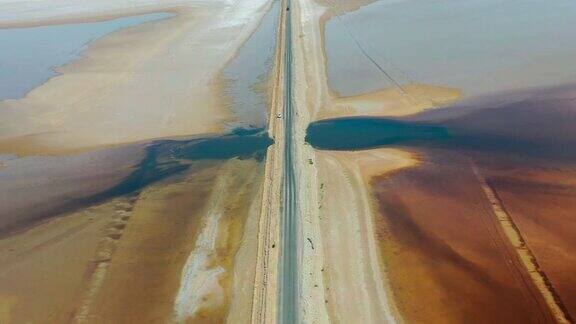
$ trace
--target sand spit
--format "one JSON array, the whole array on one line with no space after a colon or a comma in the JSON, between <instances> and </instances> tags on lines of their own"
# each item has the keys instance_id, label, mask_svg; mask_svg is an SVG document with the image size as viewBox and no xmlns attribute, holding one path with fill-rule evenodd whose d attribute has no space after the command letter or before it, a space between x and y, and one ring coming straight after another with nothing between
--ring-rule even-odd
<instances>
[{"instance_id":1,"label":"sand spit","mask_svg":"<svg viewBox=\"0 0 576 324\"><path fill-rule=\"evenodd\" d=\"M16 153L29 153L58 152L165 137L219 132L232 117L220 95L222 86L218 74L257 25L269 6L267 0L238 0L234 2L191 2L177 9L173 18L149 23L115 32L94 42L78 60L58 69L59 75L29 93L22 100L8 100L0 103L0 149Z\"/></svg>"},{"instance_id":2,"label":"sand spit","mask_svg":"<svg viewBox=\"0 0 576 324\"><path fill-rule=\"evenodd\" d=\"M389 177L377 177L372 180L372 185L379 207L380 214L377 218L377 233L383 259L386 263L390 286L399 309L406 321L413 323L458 323L473 318L475 322L504 322L511 323L554 322L555 318L517 256L507 237L501 231L491 205L470 167L467 158L451 152L439 151L431 155L425 155L419 167L401 171Z\"/></svg>"},{"instance_id":3,"label":"sand spit","mask_svg":"<svg viewBox=\"0 0 576 324\"><path fill-rule=\"evenodd\" d=\"M416 114L428 109L440 108L461 98L461 91L451 88L427 85L415 84L402 86L406 92L401 92L394 88L386 89L370 93L355 96L345 97L334 97L329 104L320 111L316 117L318 119L359 116L400 116Z\"/></svg>"},{"instance_id":4,"label":"sand spit","mask_svg":"<svg viewBox=\"0 0 576 324\"><path fill-rule=\"evenodd\" d=\"M324 250L323 281L328 309L333 322L346 323L358 321L364 323L392 323L400 321L393 301L387 292L389 288L385 275L385 266L381 263L378 246L374 235L375 229L373 220L374 210L370 199L369 184L372 176L387 174L412 166L417 162L407 153L392 149L380 149L367 152L317 152L315 163L318 167L318 175L320 183L319 214Z\"/></svg>"}]
</instances>

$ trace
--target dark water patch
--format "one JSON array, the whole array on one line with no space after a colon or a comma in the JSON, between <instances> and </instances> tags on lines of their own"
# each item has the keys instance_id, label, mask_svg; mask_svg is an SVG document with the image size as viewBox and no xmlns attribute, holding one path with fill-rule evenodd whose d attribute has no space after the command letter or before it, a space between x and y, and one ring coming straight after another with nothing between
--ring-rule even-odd
<instances>
[{"instance_id":1,"label":"dark water patch","mask_svg":"<svg viewBox=\"0 0 576 324\"><path fill-rule=\"evenodd\" d=\"M496 108L482 109L472 109L462 114L447 114L448 118L440 118L432 114L427 114L430 120L423 119L424 114L404 119L363 117L359 118L343 118L317 121L308 126L306 141L316 148L334 150L361 150L389 146L423 148L437 148L485 153L504 154L517 157L527 157L576 163L576 101L570 98L554 99L525 100L501 105Z\"/></svg>"},{"instance_id":2,"label":"dark water patch","mask_svg":"<svg viewBox=\"0 0 576 324\"><path fill-rule=\"evenodd\" d=\"M211 137L186 140L161 140L150 143L145 149L145 154L141 161L135 166L130 174L113 186L105 190L76 198L71 198L65 193L60 196L50 197L50 206L43 208L38 203L22 206L18 211L20 215L17 219L5 223L0 228L0 238L27 228L42 220L78 210L119 196L135 194L147 186L190 169L199 168L233 158L264 160L267 149L273 142L266 132L259 130L238 130L231 134ZM4 209L0 208L0 218L7 218L2 215ZM83 192L86 188L80 188Z\"/></svg>"},{"instance_id":3,"label":"dark water patch","mask_svg":"<svg viewBox=\"0 0 576 324\"><path fill-rule=\"evenodd\" d=\"M129 176L115 186L103 192L83 200L82 204L91 203L138 191L148 185L188 169L194 161L203 160L225 160L235 158L243 159L254 158L261 162L268 147L274 142L268 135L260 130L256 133L249 131L241 135L235 134L188 140L163 140L154 142L147 147L146 156Z\"/></svg>"}]
</instances>

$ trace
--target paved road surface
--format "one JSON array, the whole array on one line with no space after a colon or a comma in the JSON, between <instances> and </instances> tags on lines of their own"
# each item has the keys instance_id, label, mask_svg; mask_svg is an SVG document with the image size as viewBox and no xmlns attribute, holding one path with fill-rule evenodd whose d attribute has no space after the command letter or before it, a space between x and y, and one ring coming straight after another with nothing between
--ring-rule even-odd
<instances>
[{"instance_id":1,"label":"paved road surface","mask_svg":"<svg viewBox=\"0 0 576 324\"><path fill-rule=\"evenodd\" d=\"M283 185L283 192L282 229L281 233L283 242L281 254L280 275L280 291L279 320L280 324L292 324L298 322L298 270L297 243L297 207L295 193L296 181L294 173L293 148L293 119L294 115L292 107L293 102L292 87L292 39L291 10L286 12L285 27L285 60L284 71L285 75L284 90L284 119L285 139ZM285 10L291 6L291 0L285 0Z\"/></svg>"}]
</instances>

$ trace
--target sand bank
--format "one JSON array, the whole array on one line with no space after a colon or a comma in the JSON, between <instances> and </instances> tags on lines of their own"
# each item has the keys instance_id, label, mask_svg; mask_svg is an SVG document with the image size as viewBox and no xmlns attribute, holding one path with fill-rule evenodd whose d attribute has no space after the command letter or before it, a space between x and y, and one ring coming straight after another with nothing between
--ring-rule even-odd
<instances>
[{"instance_id":1,"label":"sand bank","mask_svg":"<svg viewBox=\"0 0 576 324\"><path fill-rule=\"evenodd\" d=\"M278 295L279 271L280 235L282 183L284 144L284 125L283 120L276 118L277 114L283 112L284 100L284 73L285 27L284 23L287 12L281 9L279 14L280 20L277 26L276 54L268 83L268 96L269 100L268 123L269 136L274 140L275 144L270 147L266 154L260 212L257 219L256 261L254 271L254 284L252 293L250 323L274 323L278 318L278 308L279 300ZM231 311L235 309L239 303L233 303ZM234 319L232 311L229 320Z\"/></svg>"},{"instance_id":2,"label":"sand bank","mask_svg":"<svg viewBox=\"0 0 576 324\"><path fill-rule=\"evenodd\" d=\"M347 97L333 96L331 101L317 114L316 119L359 116L404 116L419 113L425 110L442 107L450 103L457 101L461 96L461 92L456 89L437 86L418 84L411 84L403 86L402 91L395 88L390 88L370 93Z\"/></svg>"},{"instance_id":3,"label":"sand bank","mask_svg":"<svg viewBox=\"0 0 576 324\"><path fill-rule=\"evenodd\" d=\"M83 53L82 58L58 69L59 75L29 93L22 100L8 100L0 103L1 128L0 135L0 149L17 153L51 153L158 138L219 132L232 117L221 97L221 85L219 73L258 24L270 3L264 0L239 0L235 2L191 2L176 9L166 4L176 17L118 31L96 41Z\"/></svg>"},{"instance_id":4,"label":"sand bank","mask_svg":"<svg viewBox=\"0 0 576 324\"><path fill-rule=\"evenodd\" d=\"M0 28L10 28L31 27L56 24L88 22L107 20L111 18L167 10L171 10L171 8L181 7L206 6L201 1L179 0L160 1L156 0L143 0L127 1L107 0L95 2L84 0L77 1L73 0L42 0L24 3L20 1L4 0L0 0Z\"/></svg>"}]
</instances>

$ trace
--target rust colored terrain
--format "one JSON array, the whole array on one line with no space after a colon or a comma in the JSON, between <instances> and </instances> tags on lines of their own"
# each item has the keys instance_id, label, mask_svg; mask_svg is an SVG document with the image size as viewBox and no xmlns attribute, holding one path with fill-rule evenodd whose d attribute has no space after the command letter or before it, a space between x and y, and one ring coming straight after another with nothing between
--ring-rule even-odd
<instances>
[{"instance_id":1,"label":"rust colored terrain","mask_svg":"<svg viewBox=\"0 0 576 324\"><path fill-rule=\"evenodd\" d=\"M374 177L371 184L374 200L379 213L376 217L382 257L389 275L389 283L398 308L408 323L545 323L572 322L576 313L576 216L576 131L576 103L574 91L562 91L481 109L475 108L456 112L450 109L415 116L420 120L433 120L447 126L453 136L449 142L419 143L411 148L421 154L421 165L391 175Z\"/></svg>"},{"instance_id":2,"label":"rust colored terrain","mask_svg":"<svg viewBox=\"0 0 576 324\"><path fill-rule=\"evenodd\" d=\"M433 157L426 157L421 167L403 171L390 177L374 178L373 189L379 205L378 237L382 244L382 252L389 275L389 281L399 309L408 323L461 323L465 322L486 323L554 323L554 318L501 230L492 209L468 164L467 158L454 153L436 152Z\"/></svg>"}]
</instances>

